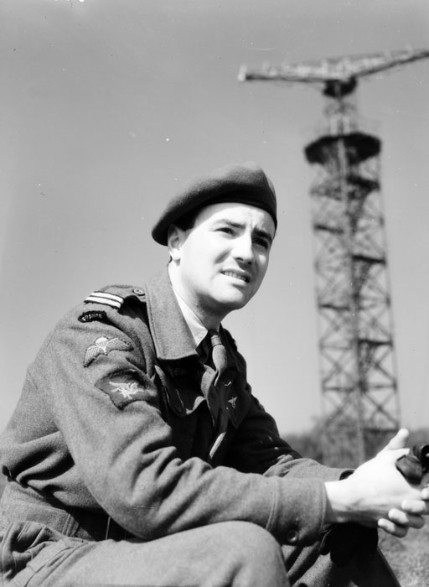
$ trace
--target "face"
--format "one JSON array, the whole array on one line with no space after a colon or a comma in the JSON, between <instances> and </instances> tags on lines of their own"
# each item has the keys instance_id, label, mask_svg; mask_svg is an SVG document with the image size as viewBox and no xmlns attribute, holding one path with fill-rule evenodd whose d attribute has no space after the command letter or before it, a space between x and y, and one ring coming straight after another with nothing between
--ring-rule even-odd
<instances>
[{"instance_id":1,"label":"face","mask_svg":"<svg viewBox=\"0 0 429 587\"><path fill-rule=\"evenodd\" d=\"M214 328L231 311L243 307L255 294L263 281L268 265L270 251L275 232L275 226L272 217L265 211L253 206L237 203L222 203L205 207L198 213L193 227L185 231L175 226L170 229L169 246L171 258L170 273L173 284L180 295L207 327Z\"/></svg>"}]
</instances>

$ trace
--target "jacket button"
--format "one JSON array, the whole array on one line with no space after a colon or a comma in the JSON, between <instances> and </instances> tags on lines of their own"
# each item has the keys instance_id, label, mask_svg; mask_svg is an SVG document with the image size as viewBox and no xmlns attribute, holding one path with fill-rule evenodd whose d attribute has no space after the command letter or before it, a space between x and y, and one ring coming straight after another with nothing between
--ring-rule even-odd
<instances>
[{"instance_id":1,"label":"jacket button","mask_svg":"<svg viewBox=\"0 0 429 587\"><path fill-rule=\"evenodd\" d=\"M291 544L296 544L298 540L298 531L295 529L290 529L286 534L286 543Z\"/></svg>"},{"instance_id":2,"label":"jacket button","mask_svg":"<svg viewBox=\"0 0 429 587\"><path fill-rule=\"evenodd\" d=\"M144 295L144 291L140 288L134 288L133 291L133 293L139 296Z\"/></svg>"}]
</instances>

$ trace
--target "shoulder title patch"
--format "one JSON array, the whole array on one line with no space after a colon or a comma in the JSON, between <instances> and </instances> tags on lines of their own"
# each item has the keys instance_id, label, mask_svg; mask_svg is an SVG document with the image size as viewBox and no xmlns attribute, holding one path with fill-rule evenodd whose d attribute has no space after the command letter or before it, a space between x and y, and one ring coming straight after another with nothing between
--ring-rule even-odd
<instances>
[{"instance_id":1,"label":"shoulder title patch","mask_svg":"<svg viewBox=\"0 0 429 587\"><path fill-rule=\"evenodd\" d=\"M79 316L78 320L83 323L87 323L93 321L108 322L108 320L107 315L105 311L87 311L89 312L85 312Z\"/></svg>"},{"instance_id":2,"label":"shoulder title patch","mask_svg":"<svg viewBox=\"0 0 429 587\"><path fill-rule=\"evenodd\" d=\"M96 383L97 387L107 394L117 408L122 409L129 404L136 401L143 401L148 400L151 396L150 390L146 389L143 379L137 371L130 370L119 371L101 379Z\"/></svg>"},{"instance_id":3,"label":"shoulder title patch","mask_svg":"<svg viewBox=\"0 0 429 587\"><path fill-rule=\"evenodd\" d=\"M101 355L107 356L111 352L115 350L124 351L131 350L132 348L131 344L116 337L109 338L102 336L95 340L94 344L89 347L86 351L84 361L84 367L88 366L96 359Z\"/></svg>"}]
</instances>

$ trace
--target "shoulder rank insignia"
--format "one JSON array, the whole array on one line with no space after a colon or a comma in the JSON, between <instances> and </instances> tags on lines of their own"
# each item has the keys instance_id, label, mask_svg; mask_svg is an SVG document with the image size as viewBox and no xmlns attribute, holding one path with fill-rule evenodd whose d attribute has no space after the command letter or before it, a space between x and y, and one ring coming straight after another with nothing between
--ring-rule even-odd
<instances>
[{"instance_id":1,"label":"shoulder rank insignia","mask_svg":"<svg viewBox=\"0 0 429 587\"><path fill-rule=\"evenodd\" d=\"M128 343L116 337L110 338L110 339L104 336L101 336L94 341L96 342L86 350L84 362L85 367L89 366L95 359L101 355L107 356L111 351L116 350L122 351L131 350L132 346Z\"/></svg>"},{"instance_id":2,"label":"shoulder rank insignia","mask_svg":"<svg viewBox=\"0 0 429 587\"><path fill-rule=\"evenodd\" d=\"M112 294L107 292L95 291L88 296L84 301L86 303L96 303L105 305L110 306L117 309L121 308L124 302L124 298L115 294Z\"/></svg>"},{"instance_id":3,"label":"shoulder rank insignia","mask_svg":"<svg viewBox=\"0 0 429 587\"><path fill-rule=\"evenodd\" d=\"M97 387L107 394L113 403L117 408L122 409L129 404L136 401L150 401L153 391L149 382L145 382L142 376L136 371L128 369L111 374L103 378L96 383Z\"/></svg>"}]
</instances>

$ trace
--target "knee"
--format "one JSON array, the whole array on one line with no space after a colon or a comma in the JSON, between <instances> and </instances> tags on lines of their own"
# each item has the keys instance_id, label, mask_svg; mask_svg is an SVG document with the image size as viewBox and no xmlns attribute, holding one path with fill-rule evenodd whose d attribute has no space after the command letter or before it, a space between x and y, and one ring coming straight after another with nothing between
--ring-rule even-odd
<instances>
[{"instance_id":1,"label":"knee","mask_svg":"<svg viewBox=\"0 0 429 587\"><path fill-rule=\"evenodd\" d=\"M223 548L232 555L241 559L245 559L252 564L258 564L262 560L265 565L268 560L275 561L283 561L282 551L280 545L270 533L262 528L250 522L245 522L238 521L225 523L225 528L223 528Z\"/></svg>"},{"instance_id":2,"label":"knee","mask_svg":"<svg viewBox=\"0 0 429 587\"><path fill-rule=\"evenodd\" d=\"M279 544L269 532L259 526L250 522L236 521L225 523L227 536L228 541L234 544L238 543L251 549L255 548L272 549L276 549L281 548Z\"/></svg>"},{"instance_id":3,"label":"knee","mask_svg":"<svg viewBox=\"0 0 429 587\"><path fill-rule=\"evenodd\" d=\"M269 585L274 587L290 585L287 578L285 564L280 545L269 532L260 527L248 522L229 522L224 524L223 532L224 538L222 549L224 560L228 559L228 564L237 580L231 584L251 586Z\"/></svg>"}]
</instances>

